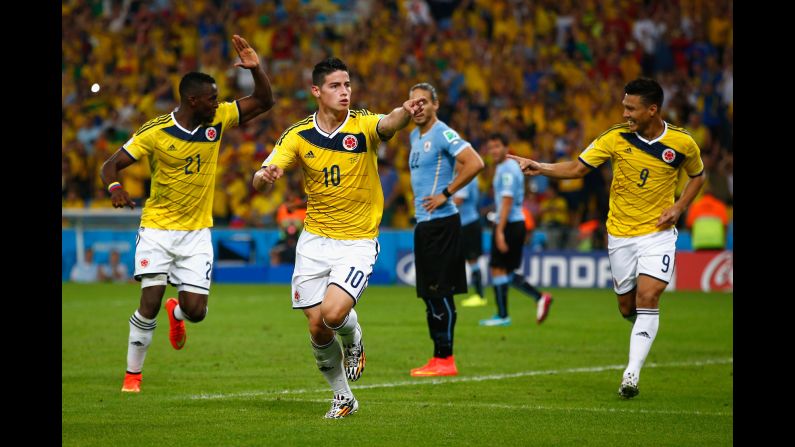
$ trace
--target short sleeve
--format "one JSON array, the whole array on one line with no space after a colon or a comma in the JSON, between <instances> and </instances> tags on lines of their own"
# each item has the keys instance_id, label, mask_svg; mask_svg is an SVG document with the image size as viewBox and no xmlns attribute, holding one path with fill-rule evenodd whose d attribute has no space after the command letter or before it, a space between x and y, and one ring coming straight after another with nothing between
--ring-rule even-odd
<instances>
[{"instance_id":1,"label":"short sleeve","mask_svg":"<svg viewBox=\"0 0 795 447\"><path fill-rule=\"evenodd\" d=\"M606 135L595 139L579 156L579 160L591 168L596 168L612 157L609 150L608 136Z\"/></svg>"},{"instance_id":2,"label":"short sleeve","mask_svg":"<svg viewBox=\"0 0 795 447\"><path fill-rule=\"evenodd\" d=\"M684 165L685 172L691 177L695 177L699 175L703 172L704 168L703 161L700 155L700 149L696 143L691 140L690 148L687 152L686 158L683 167Z\"/></svg>"}]
</instances>

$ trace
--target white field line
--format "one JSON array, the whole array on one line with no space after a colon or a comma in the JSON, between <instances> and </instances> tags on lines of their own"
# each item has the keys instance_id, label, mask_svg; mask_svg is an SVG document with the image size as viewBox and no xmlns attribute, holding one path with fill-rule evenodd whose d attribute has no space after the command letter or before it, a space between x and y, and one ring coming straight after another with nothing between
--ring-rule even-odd
<instances>
[{"instance_id":1,"label":"white field line","mask_svg":"<svg viewBox=\"0 0 795 447\"><path fill-rule=\"evenodd\" d=\"M557 407L534 405L518 405L468 402L464 403L442 402L406 402L399 405L417 407L444 407L453 408L457 407L468 408L544 411L577 412L610 413L645 414L682 415L729 417L734 415L730 412L711 412L694 410L690 411L676 410L662 410L611 408L601 407L592 408L582 407ZM309 399L275 396L264 399L279 402L319 403L328 404L331 399ZM381 402L368 400L366 405L395 405L395 402Z\"/></svg>"},{"instance_id":2,"label":"white field line","mask_svg":"<svg viewBox=\"0 0 795 447\"><path fill-rule=\"evenodd\" d=\"M623 370L626 365L609 365L603 366L531 371L525 371L513 373L476 376L433 378L419 378L414 380L365 385L352 385L350 389L355 390L381 388L389 388L405 386L414 386L450 383L475 382L497 380L544 375L601 372L612 370ZM328 387L320 389L292 389L233 393L189 395L188 399L235 399L265 396L274 396L316 393L329 393ZM723 359L711 359L699 361L660 363L646 363L643 368L678 367L688 367L727 364L733 363L733 357Z\"/></svg>"}]
</instances>

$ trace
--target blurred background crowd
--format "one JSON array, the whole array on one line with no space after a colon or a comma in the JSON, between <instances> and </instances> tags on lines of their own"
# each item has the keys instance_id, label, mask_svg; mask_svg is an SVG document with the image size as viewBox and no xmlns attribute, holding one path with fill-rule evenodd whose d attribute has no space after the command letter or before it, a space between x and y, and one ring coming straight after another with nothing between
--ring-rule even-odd
<instances>
[{"instance_id":1,"label":"blurred background crowd","mask_svg":"<svg viewBox=\"0 0 795 447\"><path fill-rule=\"evenodd\" d=\"M112 206L99 176L99 166L147 120L172 111L178 103L178 82L187 71L202 71L216 78L221 101L247 96L254 88L249 71L233 67L237 55L231 45L231 34L243 35L258 53L271 80L277 103L272 111L224 134L219 157L213 212L216 226L290 228L305 212L301 172L296 169L267 196L253 191L249 181L286 127L317 110L310 91L313 64L332 54L348 64L353 84L353 107L386 114L408 98L409 87L419 82L431 82L440 94L439 118L458 131L482 155L488 167L478 178L484 222L493 206L491 183L494 167L483 143L491 131L507 134L512 153L548 162L574 159L597 135L622 120L623 84L642 75L657 79L665 90L663 110L666 121L686 128L700 146L708 178L703 194L725 213L724 224L731 221L733 186L733 54L732 9L730 0L535 0L399 0L393 1L221 0L63 0L62 5L62 192L64 208L100 208ZM530 226L547 230L539 244L547 248L604 248L603 225L607 214L610 167L607 163L582 179L550 181L542 176L526 180L525 204ZM411 228L414 209L408 167L408 130L378 148L385 201L384 228ZM121 182L140 205L148 195L150 176L147 160L123 170Z\"/></svg>"}]
</instances>

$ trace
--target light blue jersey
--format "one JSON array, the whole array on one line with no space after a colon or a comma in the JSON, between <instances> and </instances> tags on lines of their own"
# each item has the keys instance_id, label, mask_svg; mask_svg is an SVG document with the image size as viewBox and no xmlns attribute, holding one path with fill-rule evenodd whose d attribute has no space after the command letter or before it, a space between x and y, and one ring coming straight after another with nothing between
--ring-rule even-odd
<instances>
[{"instance_id":1,"label":"light blue jersey","mask_svg":"<svg viewBox=\"0 0 795 447\"><path fill-rule=\"evenodd\" d=\"M463 199L463 201L458 207L460 213L461 223L462 226L469 224L479 219L478 205L479 201L479 192L477 176L466 185L454 194L454 197Z\"/></svg>"},{"instance_id":2,"label":"light blue jersey","mask_svg":"<svg viewBox=\"0 0 795 447\"><path fill-rule=\"evenodd\" d=\"M416 221L421 222L450 216L458 212L453 200L449 200L429 214L422 205L422 198L441 193L444 188L448 186L454 176L455 157L463 150L471 145L442 121L437 121L425 135L421 135L418 126L410 134L411 149L409 163L414 200Z\"/></svg>"},{"instance_id":3,"label":"light blue jersey","mask_svg":"<svg viewBox=\"0 0 795 447\"><path fill-rule=\"evenodd\" d=\"M519 163L512 159L506 159L497 166L493 181L494 198L496 209L496 219L501 215L502 199L507 196L513 198L511 209L508 215L508 222L524 221L524 216L522 211L522 207L524 196L524 176L521 171Z\"/></svg>"}]
</instances>

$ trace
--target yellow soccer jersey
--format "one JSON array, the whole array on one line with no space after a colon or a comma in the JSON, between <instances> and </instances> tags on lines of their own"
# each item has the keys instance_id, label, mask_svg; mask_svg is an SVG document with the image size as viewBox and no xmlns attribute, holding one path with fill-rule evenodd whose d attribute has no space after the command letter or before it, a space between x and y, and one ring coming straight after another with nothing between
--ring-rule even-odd
<instances>
[{"instance_id":1,"label":"yellow soccer jersey","mask_svg":"<svg viewBox=\"0 0 795 447\"><path fill-rule=\"evenodd\" d=\"M172 230L196 230L213 226L212 211L217 161L221 137L225 130L239 124L239 107L235 101L220 103L211 125L201 125L192 130L183 129L173 117L173 112L148 121L123 145L123 149L133 158L137 160L148 154L152 176L150 196L143 207L141 222L142 227Z\"/></svg>"},{"instance_id":2,"label":"yellow soccer jersey","mask_svg":"<svg viewBox=\"0 0 795 447\"><path fill-rule=\"evenodd\" d=\"M590 167L597 167L610 158L612 163L613 179L611 184L607 228L609 234L619 237L639 236L666 229L655 227L663 211L674 204L674 195L680 167L692 178L701 174L704 168L698 145L684 129L664 123L665 129L660 137L651 141L647 141L634 132L630 132L627 123L614 126L595 139L580 155L579 160Z\"/></svg>"},{"instance_id":3,"label":"yellow soccer jersey","mask_svg":"<svg viewBox=\"0 0 795 447\"><path fill-rule=\"evenodd\" d=\"M288 128L278 140L272 152L261 166L273 164L286 169L298 162L303 170L305 190L308 200L304 229L318 235L341 240L376 238L383 211L383 195L377 167L377 145L382 140L377 131L377 124L382 116L365 110L351 110L343 123L330 134L315 126L315 113Z\"/></svg>"}]
</instances>

